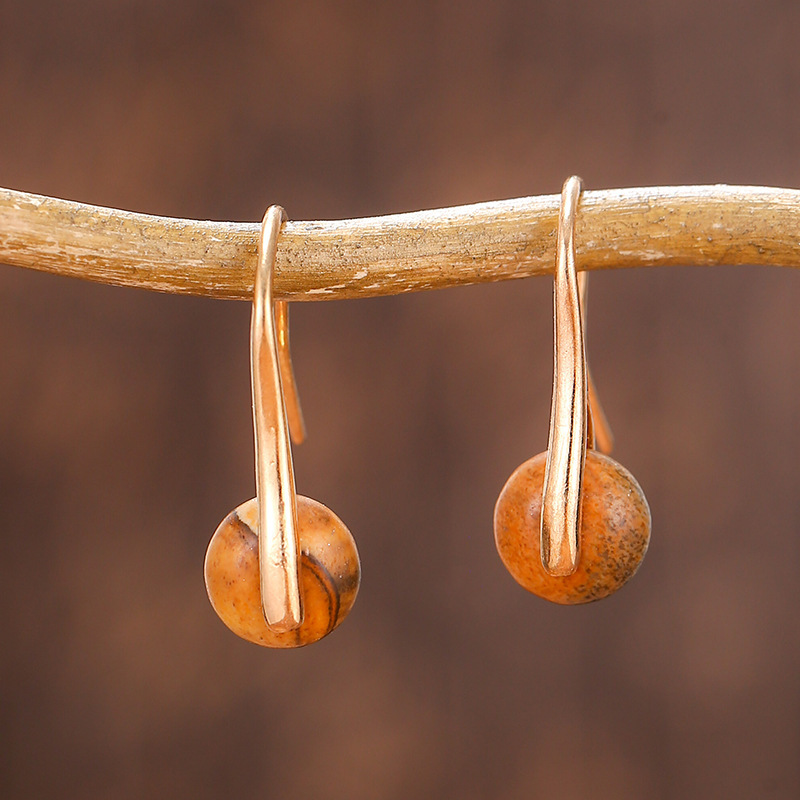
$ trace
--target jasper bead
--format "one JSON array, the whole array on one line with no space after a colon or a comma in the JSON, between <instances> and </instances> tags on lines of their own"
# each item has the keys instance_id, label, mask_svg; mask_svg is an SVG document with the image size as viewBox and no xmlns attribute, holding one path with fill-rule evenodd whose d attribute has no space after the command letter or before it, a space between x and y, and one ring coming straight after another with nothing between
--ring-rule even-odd
<instances>
[{"instance_id":1,"label":"jasper bead","mask_svg":"<svg viewBox=\"0 0 800 800\"><path fill-rule=\"evenodd\" d=\"M297 499L297 525L300 548L300 582L302 594L304 618L299 628L286 632L274 632L266 625L261 606L257 529L257 501L252 499L241 505L226 517L213 535L207 551L205 563L205 579L208 595L214 609L225 624L240 637L260 645L277 648L301 647L319 640L335 629L349 612L355 600L360 584L360 563L355 543L349 531L337 516L321 503L298 494Z\"/></svg>"},{"instance_id":2,"label":"jasper bead","mask_svg":"<svg viewBox=\"0 0 800 800\"><path fill-rule=\"evenodd\" d=\"M501 559L516 581L530 592L556 603L573 604L587 603L607 596L618 590L638 569L648 547L651 527L650 511L645 497L635 478L616 461L594 450L587 451L583 477L581 518L579 532L579 563L576 571L568 576L551 576L543 567L540 552L540 524L543 487L547 453L542 453L523 463L508 480L497 501L494 517L495 540Z\"/></svg>"}]
</instances>

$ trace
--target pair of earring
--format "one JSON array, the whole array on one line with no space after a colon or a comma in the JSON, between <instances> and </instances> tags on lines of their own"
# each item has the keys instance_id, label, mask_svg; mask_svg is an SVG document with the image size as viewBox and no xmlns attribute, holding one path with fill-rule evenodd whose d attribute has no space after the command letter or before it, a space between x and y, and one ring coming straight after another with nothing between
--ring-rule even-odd
<instances>
[{"instance_id":1,"label":"pair of earring","mask_svg":"<svg viewBox=\"0 0 800 800\"><path fill-rule=\"evenodd\" d=\"M261 645L280 648L297 647L317 641L337 627L352 607L360 584L360 565L355 543L345 525L325 505L295 494L289 435L299 444L306 436L289 354L287 304L272 300L272 276L278 237L285 214L278 205L267 210L262 225L251 322L251 369L256 455L257 496L231 512L213 535L205 561L206 586L212 605L225 624L241 637ZM559 218L554 303L555 351L554 389L548 450L523 463L509 478L498 499L494 516L495 539L501 559L517 581L528 590L557 603L576 604L600 599L619 589L637 570L649 543L651 521L647 500L633 476L607 455L614 443L586 364L582 319L588 276L576 272L574 237L576 210L582 187L580 179L572 176L563 186Z\"/></svg>"}]
</instances>

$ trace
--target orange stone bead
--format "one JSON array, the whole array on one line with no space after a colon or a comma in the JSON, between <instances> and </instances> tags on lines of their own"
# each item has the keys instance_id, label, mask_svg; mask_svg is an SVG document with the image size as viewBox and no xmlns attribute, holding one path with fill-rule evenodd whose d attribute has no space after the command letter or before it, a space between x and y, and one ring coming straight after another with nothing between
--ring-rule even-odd
<instances>
[{"instance_id":1,"label":"orange stone bead","mask_svg":"<svg viewBox=\"0 0 800 800\"><path fill-rule=\"evenodd\" d=\"M353 537L340 519L324 505L312 499L298 495L296 499L300 552L300 580L303 602L304 619L299 628L286 632L276 632L267 627L261 604L257 530L257 501L252 499L241 505L224 519L210 541L205 560L205 582L211 604L226 626L239 636L259 645L277 648L296 648L318 641L337 627L349 612L355 600L360 585L360 562Z\"/></svg>"},{"instance_id":2,"label":"orange stone bead","mask_svg":"<svg viewBox=\"0 0 800 800\"><path fill-rule=\"evenodd\" d=\"M542 453L523 463L509 478L497 501L494 517L495 540L501 559L516 581L530 592L556 603L577 604L592 602L612 594L631 578L640 565L649 544L651 519L648 503L635 478L616 461L594 450L588 450L586 456L583 478L579 535L579 563L576 571L568 576L553 576L546 572L541 560L540 541L540 523L544 477L547 453Z\"/></svg>"}]
</instances>

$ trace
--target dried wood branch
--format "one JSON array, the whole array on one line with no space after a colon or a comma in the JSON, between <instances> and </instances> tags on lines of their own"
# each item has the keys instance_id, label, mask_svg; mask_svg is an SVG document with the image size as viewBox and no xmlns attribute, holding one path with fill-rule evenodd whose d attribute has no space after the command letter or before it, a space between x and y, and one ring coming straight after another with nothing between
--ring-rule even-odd
<instances>
[{"instance_id":1,"label":"dried wood branch","mask_svg":"<svg viewBox=\"0 0 800 800\"><path fill-rule=\"evenodd\" d=\"M276 296L290 300L325 300L385 295L526 277L553 272L559 194L370 218L324 222L290 221L284 226L278 249L275 282ZM0 262L102 282L168 292L232 298L250 298L256 259L257 223L208 222L151 216L0 189ZM579 269L673 265L755 264L800 267L800 190L717 185L585 191L579 207L576 235Z\"/></svg>"}]
</instances>

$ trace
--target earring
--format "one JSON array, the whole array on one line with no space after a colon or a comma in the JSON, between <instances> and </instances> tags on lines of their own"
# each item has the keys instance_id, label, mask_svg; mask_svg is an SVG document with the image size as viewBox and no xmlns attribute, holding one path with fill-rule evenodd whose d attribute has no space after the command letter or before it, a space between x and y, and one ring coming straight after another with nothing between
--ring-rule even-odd
<instances>
[{"instance_id":1,"label":"earring","mask_svg":"<svg viewBox=\"0 0 800 800\"><path fill-rule=\"evenodd\" d=\"M296 496L289 433L297 444L306 436L291 364L288 337L288 309L285 301L272 301L272 278L278 236L286 214L280 206L270 206L262 222L251 322L251 376L255 439L257 496L236 508L223 520L211 539L205 559L205 582L211 604L224 623L236 634L259 645L280 648L299 647L321 639L337 627L351 609L360 585L360 563L354 540L345 525L327 507L310 498Z\"/></svg>"},{"instance_id":2,"label":"earring","mask_svg":"<svg viewBox=\"0 0 800 800\"><path fill-rule=\"evenodd\" d=\"M605 452L609 452L613 441L587 368L581 316L587 287L585 274L576 275L574 235L576 210L582 187L579 177L570 177L563 186L560 206L554 297L555 370L548 450L523 463L509 478L498 499L494 515L495 540L500 557L516 581L533 593L560 604L579 604L601 599L618 590L637 570L648 547L651 525L650 509L637 480L617 462L594 449L596 438Z\"/></svg>"}]
</instances>

